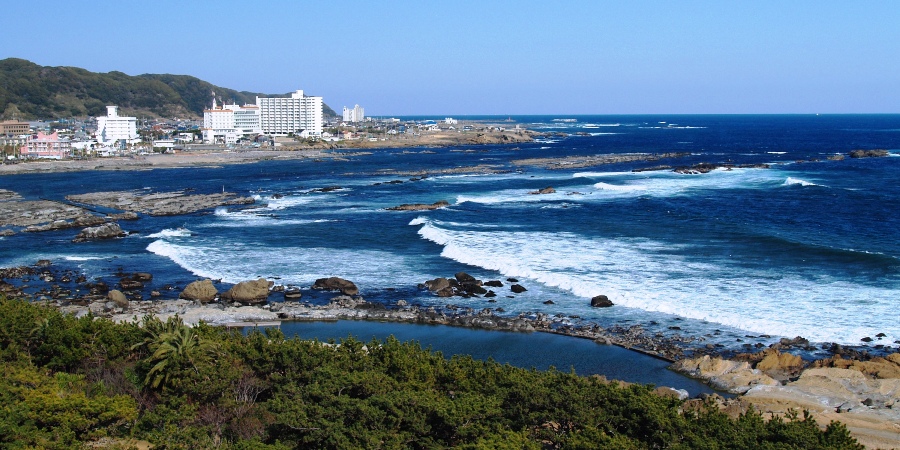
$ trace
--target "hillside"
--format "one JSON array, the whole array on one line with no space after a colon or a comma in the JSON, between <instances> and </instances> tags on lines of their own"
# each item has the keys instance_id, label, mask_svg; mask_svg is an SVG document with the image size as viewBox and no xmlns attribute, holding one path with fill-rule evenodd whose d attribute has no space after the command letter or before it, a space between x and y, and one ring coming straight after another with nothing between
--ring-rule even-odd
<instances>
[{"instance_id":1,"label":"hillside","mask_svg":"<svg viewBox=\"0 0 900 450\"><path fill-rule=\"evenodd\" d=\"M124 114L143 116L172 117L201 117L203 109L210 104L211 92L215 92L218 98L239 103L254 103L256 95L280 97L288 94L266 94L241 91L220 87L189 75L149 74L131 76L120 72L96 73L75 67L61 67L41 66L23 59L9 58L0 61L0 120L15 119L22 120L93 116L105 114L105 105L118 105ZM337 114L325 104L324 113L326 117Z\"/></svg>"}]
</instances>

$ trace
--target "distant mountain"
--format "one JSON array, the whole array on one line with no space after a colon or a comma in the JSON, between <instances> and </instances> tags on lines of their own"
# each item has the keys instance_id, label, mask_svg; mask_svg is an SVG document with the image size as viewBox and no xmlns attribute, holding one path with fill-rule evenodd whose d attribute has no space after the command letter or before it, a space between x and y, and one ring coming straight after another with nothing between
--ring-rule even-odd
<instances>
[{"instance_id":1,"label":"distant mountain","mask_svg":"<svg viewBox=\"0 0 900 450\"><path fill-rule=\"evenodd\" d=\"M234 101L239 104L254 103L256 96L281 97L289 94L262 94L223 88L189 75L149 74L130 76L121 72L97 73L74 67L59 67L41 66L23 59L9 58L0 61L0 118L25 120L106 115L105 105L118 105L122 114L142 116L171 117L202 117L203 110L210 106L212 91L219 99L229 102ZM323 105L325 117L338 115L329 106Z\"/></svg>"}]
</instances>

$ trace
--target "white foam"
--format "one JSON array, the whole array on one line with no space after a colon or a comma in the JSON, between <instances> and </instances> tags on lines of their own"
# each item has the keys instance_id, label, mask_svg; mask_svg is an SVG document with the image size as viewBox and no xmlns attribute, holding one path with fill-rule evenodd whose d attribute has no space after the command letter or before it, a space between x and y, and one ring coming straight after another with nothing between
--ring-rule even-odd
<instances>
[{"instance_id":1,"label":"white foam","mask_svg":"<svg viewBox=\"0 0 900 450\"><path fill-rule=\"evenodd\" d=\"M594 184L594 187L601 190L624 192L644 191L648 190L648 186L642 185L615 185L602 182L597 182L599 183Z\"/></svg>"},{"instance_id":2,"label":"white foam","mask_svg":"<svg viewBox=\"0 0 900 450\"><path fill-rule=\"evenodd\" d=\"M96 256L79 256L67 255L62 257L64 260L71 261L81 261L100 260L105 259L104 257Z\"/></svg>"},{"instance_id":3,"label":"white foam","mask_svg":"<svg viewBox=\"0 0 900 450\"><path fill-rule=\"evenodd\" d=\"M164 229L159 232L151 234L146 236L148 238L155 238L184 237L189 237L193 234L189 229L185 228L179 228L175 229Z\"/></svg>"},{"instance_id":4,"label":"white foam","mask_svg":"<svg viewBox=\"0 0 900 450\"><path fill-rule=\"evenodd\" d=\"M262 277L269 279L278 278L282 284L310 285L318 278L338 276L354 281L364 293L367 288L390 287L399 284L415 285L425 278L411 268L417 265L394 253L326 248L283 247L276 250L256 245L230 241L207 241L185 245L158 239L147 246L147 250L170 260L199 277L218 279L231 283ZM373 261L377 261L377 270L372 270Z\"/></svg>"},{"instance_id":5,"label":"white foam","mask_svg":"<svg viewBox=\"0 0 900 450\"><path fill-rule=\"evenodd\" d=\"M770 151L765 153L770 154L782 155L787 153L788 152L778 151Z\"/></svg>"},{"instance_id":6,"label":"white foam","mask_svg":"<svg viewBox=\"0 0 900 450\"><path fill-rule=\"evenodd\" d=\"M426 224L427 220L424 216L420 216L410 221L409 225L413 226Z\"/></svg>"},{"instance_id":7,"label":"white foam","mask_svg":"<svg viewBox=\"0 0 900 450\"><path fill-rule=\"evenodd\" d=\"M785 186L797 185L804 186L821 186L815 183L796 178L791 177L787 177L783 184Z\"/></svg>"},{"instance_id":8,"label":"white foam","mask_svg":"<svg viewBox=\"0 0 900 450\"><path fill-rule=\"evenodd\" d=\"M858 344L860 337L886 332L891 340L900 337L900 330L894 319L894 290L829 279L811 279L781 270L777 272L733 266L728 260L702 262L687 257L691 247L675 248L660 242L638 239L592 239L570 233L450 230L426 220L417 233L424 238L443 246L441 256L463 263L568 291L585 299L601 294L607 295L617 305L718 323L752 332L789 336L801 335L811 340ZM591 314L586 301L582 300L576 305L554 305L568 313ZM863 313L859 312L862 304L866 305Z\"/></svg>"}]
</instances>

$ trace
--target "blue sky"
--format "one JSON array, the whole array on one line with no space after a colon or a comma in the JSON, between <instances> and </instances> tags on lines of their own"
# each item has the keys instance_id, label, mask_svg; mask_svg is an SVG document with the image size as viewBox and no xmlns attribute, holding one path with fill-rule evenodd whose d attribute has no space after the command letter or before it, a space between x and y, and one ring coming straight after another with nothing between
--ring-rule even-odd
<instances>
[{"instance_id":1,"label":"blue sky","mask_svg":"<svg viewBox=\"0 0 900 450\"><path fill-rule=\"evenodd\" d=\"M698 1L448 1L209 1L205 0L137 2L129 1L65 2L55 1L15 2L5 5L0 58L19 57L47 66L76 66L99 72L189 74L227 88L268 93L283 93L299 89L322 97L334 109L359 103L369 115L449 114L826 113L900 113L900 1L750 1L742 2Z\"/></svg>"}]
</instances>

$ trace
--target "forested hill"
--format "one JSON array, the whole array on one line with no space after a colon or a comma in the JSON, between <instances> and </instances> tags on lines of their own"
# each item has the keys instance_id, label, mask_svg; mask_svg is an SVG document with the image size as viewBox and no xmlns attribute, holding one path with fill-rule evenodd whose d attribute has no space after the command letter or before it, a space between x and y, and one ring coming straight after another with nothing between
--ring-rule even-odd
<instances>
[{"instance_id":1,"label":"forested hill","mask_svg":"<svg viewBox=\"0 0 900 450\"><path fill-rule=\"evenodd\" d=\"M204 108L209 106L213 90L219 99L240 104L254 103L256 96L284 96L241 91L215 86L210 83L189 75L149 74L131 76L121 72L96 73L75 67L61 67L41 66L23 59L9 58L0 61L0 119L6 120L13 119L23 120L106 115L105 105L118 105L123 114L145 116L174 117L200 117ZM326 117L337 115L326 104L323 108Z\"/></svg>"}]
</instances>

